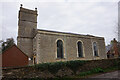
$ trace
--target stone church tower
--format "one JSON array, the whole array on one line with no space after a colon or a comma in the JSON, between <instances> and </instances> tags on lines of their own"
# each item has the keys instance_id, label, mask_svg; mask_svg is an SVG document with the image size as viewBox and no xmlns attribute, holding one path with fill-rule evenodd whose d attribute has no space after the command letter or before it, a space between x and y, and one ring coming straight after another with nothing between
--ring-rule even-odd
<instances>
[{"instance_id":1,"label":"stone church tower","mask_svg":"<svg viewBox=\"0 0 120 80\"><path fill-rule=\"evenodd\" d=\"M36 10L30 10L23 8L22 7L22 3L19 11L19 16L18 27L18 31L17 44L20 49L25 53L29 56L28 57L32 58L33 54L33 39L35 32L33 31L36 31L37 27L37 8L34 9Z\"/></svg>"}]
</instances>

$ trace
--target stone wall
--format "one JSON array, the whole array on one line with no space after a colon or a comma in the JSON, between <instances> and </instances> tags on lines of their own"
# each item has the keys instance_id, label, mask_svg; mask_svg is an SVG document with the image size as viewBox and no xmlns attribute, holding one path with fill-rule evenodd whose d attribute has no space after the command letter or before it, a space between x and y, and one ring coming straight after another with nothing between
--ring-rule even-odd
<instances>
[{"instance_id":1,"label":"stone wall","mask_svg":"<svg viewBox=\"0 0 120 80\"><path fill-rule=\"evenodd\" d=\"M59 62L61 63L56 63L40 64L33 66L26 67L20 68L7 69L3 69L3 80L9 80L10 77L10 79L13 78L17 78L21 80L28 78L34 78L32 79L36 78L34 79L39 78L58 78L63 77L63 78L67 76L69 78L77 78L74 76L76 76L83 72L87 72L93 69L97 69L99 68L103 70L103 73L105 69L109 69L117 67L116 68L118 69L119 68L118 65L120 64L118 64L120 60L118 59L106 59L104 60L93 60L84 62L84 63L80 61L72 61L73 62L69 61L65 63ZM70 64L69 64L68 63L72 63ZM70 67L72 66L73 68ZM75 72L74 70L75 68ZM82 65L79 65L80 64Z\"/></svg>"}]
</instances>

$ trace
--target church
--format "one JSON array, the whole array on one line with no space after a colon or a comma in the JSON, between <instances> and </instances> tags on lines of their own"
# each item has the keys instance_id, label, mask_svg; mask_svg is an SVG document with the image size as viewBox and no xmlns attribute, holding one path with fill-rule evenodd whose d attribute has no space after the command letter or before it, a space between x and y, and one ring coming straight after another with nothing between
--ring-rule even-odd
<instances>
[{"instance_id":1,"label":"church","mask_svg":"<svg viewBox=\"0 0 120 80\"><path fill-rule=\"evenodd\" d=\"M68 33L64 32L53 31L47 30L37 29L37 16L38 16L37 12L37 8L34 9L36 10L30 10L22 7L22 4L19 11L18 31L17 44L17 45L29 58L32 62L34 64L50 62L64 61L77 60L91 60L106 59L107 57L107 55L105 53L105 42L104 37L100 37L89 35L84 35L72 33Z\"/></svg>"}]
</instances>

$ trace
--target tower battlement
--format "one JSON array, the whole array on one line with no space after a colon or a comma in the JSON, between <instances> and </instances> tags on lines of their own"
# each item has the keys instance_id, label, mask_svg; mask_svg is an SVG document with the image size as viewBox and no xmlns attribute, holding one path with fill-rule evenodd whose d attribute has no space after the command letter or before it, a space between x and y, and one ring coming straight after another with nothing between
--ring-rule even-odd
<instances>
[{"instance_id":1,"label":"tower battlement","mask_svg":"<svg viewBox=\"0 0 120 80\"><path fill-rule=\"evenodd\" d=\"M37 15L37 8L34 9L36 10L25 9L27 8L20 7L20 11L23 12L31 14Z\"/></svg>"}]
</instances>

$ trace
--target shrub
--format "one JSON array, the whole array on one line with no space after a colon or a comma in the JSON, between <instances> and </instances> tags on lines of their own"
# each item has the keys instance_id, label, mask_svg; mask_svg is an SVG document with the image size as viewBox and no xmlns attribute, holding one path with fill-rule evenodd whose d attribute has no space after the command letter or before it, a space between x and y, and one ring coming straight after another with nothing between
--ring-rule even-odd
<instances>
[{"instance_id":1,"label":"shrub","mask_svg":"<svg viewBox=\"0 0 120 80\"><path fill-rule=\"evenodd\" d=\"M34 68L39 70L43 71L47 69L48 69L49 65L49 63L40 63L42 64L37 64L33 66Z\"/></svg>"},{"instance_id":2,"label":"shrub","mask_svg":"<svg viewBox=\"0 0 120 80\"><path fill-rule=\"evenodd\" d=\"M82 72L78 75L80 76L84 76L92 74L91 73L91 71L86 71L88 72Z\"/></svg>"},{"instance_id":3,"label":"shrub","mask_svg":"<svg viewBox=\"0 0 120 80\"><path fill-rule=\"evenodd\" d=\"M83 65L86 61L74 60L76 61L72 61L60 62L46 63L37 64L33 66L34 68L42 71L47 70L51 72L52 73L56 73L58 70L64 68L62 67L67 67L74 71L75 72L79 67Z\"/></svg>"},{"instance_id":4,"label":"shrub","mask_svg":"<svg viewBox=\"0 0 120 80\"><path fill-rule=\"evenodd\" d=\"M59 62L45 63L37 64L33 66L35 68L33 69L42 70L40 71L48 70L49 72L54 74L58 72L58 70L59 70L65 67L70 68L74 73L75 75L76 73L76 72L79 68L88 63L88 66L90 64L91 66L92 64L94 68L95 67L94 69L92 68L90 68L87 70L88 67L83 68L81 69L85 69L81 71L84 73L80 73L80 75L84 75L88 74L93 73L106 72L102 69L107 69L111 66L112 67L118 67L118 66L120 63L120 59L104 59L106 60L102 60L98 61L100 60L94 61L95 60L89 61L83 61L79 60L71 61ZM88 72L83 72L83 71L87 71ZM104 64L106 65L104 65L102 66L102 64ZM93 65L93 62L95 64ZM99 63L103 63L101 64ZM94 66L94 65L95 65L97 66ZM99 67L100 65L100 69Z\"/></svg>"},{"instance_id":5,"label":"shrub","mask_svg":"<svg viewBox=\"0 0 120 80\"><path fill-rule=\"evenodd\" d=\"M88 61L83 61L77 60L75 61L68 61L66 64L67 67L74 71L74 74L78 68L87 62Z\"/></svg>"},{"instance_id":6,"label":"shrub","mask_svg":"<svg viewBox=\"0 0 120 80\"><path fill-rule=\"evenodd\" d=\"M57 71L63 67L65 67L65 62L56 62L54 63L50 63L48 69L48 71L52 72L50 73L54 73L59 72Z\"/></svg>"},{"instance_id":7,"label":"shrub","mask_svg":"<svg viewBox=\"0 0 120 80\"><path fill-rule=\"evenodd\" d=\"M91 72L94 73L104 72L105 71L101 68L94 68L96 69L92 69Z\"/></svg>"}]
</instances>

